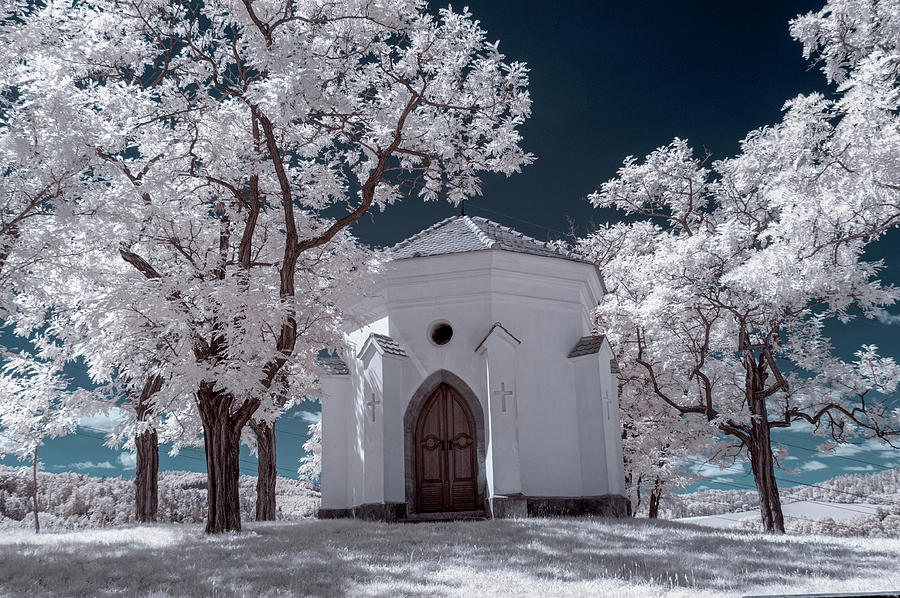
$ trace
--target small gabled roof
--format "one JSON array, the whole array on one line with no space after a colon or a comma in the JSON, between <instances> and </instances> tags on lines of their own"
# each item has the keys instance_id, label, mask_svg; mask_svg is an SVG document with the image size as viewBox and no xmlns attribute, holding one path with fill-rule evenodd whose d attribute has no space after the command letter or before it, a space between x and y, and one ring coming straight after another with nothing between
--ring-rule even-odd
<instances>
[{"instance_id":1,"label":"small gabled roof","mask_svg":"<svg viewBox=\"0 0 900 598\"><path fill-rule=\"evenodd\" d=\"M605 335L593 335L581 337L569 353L567 357L572 358L598 353L602 347L603 343L608 342ZM611 373L616 374L620 373L619 365L616 359L610 359L610 369Z\"/></svg>"},{"instance_id":2,"label":"small gabled roof","mask_svg":"<svg viewBox=\"0 0 900 598\"><path fill-rule=\"evenodd\" d=\"M606 339L604 335L593 335L581 337L569 353L567 357L572 358L592 354L599 352L603 344Z\"/></svg>"},{"instance_id":3,"label":"small gabled roof","mask_svg":"<svg viewBox=\"0 0 900 598\"><path fill-rule=\"evenodd\" d=\"M593 335L581 337L569 353L567 357L572 358L598 353L602 347L604 342L608 342L605 335ZM610 359L610 369L611 373L616 374L620 373L618 362L614 359Z\"/></svg>"},{"instance_id":4,"label":"small gabled roof","mask_svg":"<svg viewBox=\"0 0 900 598\"><path fill-rule=\"evenodd\" d=\"M397 260L418 257L451 254L492 249L499 249L514 252L549 257L554 257L595 265L594 261L587 257L546 242L542 242L485 218L463 215L448 218L397 244L387 251L391 259Z\"/></svg>"},{"instance_id":5,"label":"small gabled roof","mask_svg":"<svg viewBox=\"0 0 900 598\"><path fill-rule=\"evenodd\" d=\"M372 333L360 351L362 353L369 342L374 342L384 353L404 357L408 357L406 350L395 340L392 337L376 333Z\"/></svg>"},{"instance_id":6,"label":"small gabled roof","mask_svg":"<svg viewBox=\"0 0 900 598\"><path fill-rule=\"evenodd\" d=\"M515 336L505 327L498 321L494 323L490 328L485 336L479 344L475 347L475 352L478 352L485 343L497 329L501 330L504 333L513 341L517 344L521 344L521 340L520 340Z\"/></svg>"},{"instance_id":7,"label":"small gabled roof","mask_svg":"<svg viewBox=\"0 0 900 598\"><path fill-rule=\"evenodd\" d=\"M339 357L332 356L330 357L319 357L317 361L319 366L326 372L326 375L349 375L350 371L348 365Z\"/></svg>"}]
</instances>

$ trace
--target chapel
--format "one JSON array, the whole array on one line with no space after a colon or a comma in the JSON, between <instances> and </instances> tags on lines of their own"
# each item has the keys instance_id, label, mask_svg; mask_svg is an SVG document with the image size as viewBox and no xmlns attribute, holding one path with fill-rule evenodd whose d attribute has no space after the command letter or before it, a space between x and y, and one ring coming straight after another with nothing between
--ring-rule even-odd
<instances>
[{"instance_id":1,"label":"chapel","mask_svg":"<svg viewBox=\"0 0 900 598\"><path fill-rule=\"evenodd\" d=\"M592 333L591 312L605 291L602 276L595 264L586 257L534 239L487 219L463 215L442 221L387 250L389 260L376 285L352 310L363 317L347 332L348 351L340 357L323 359L321 518L356 517L393 521L404 520L592 514L626 516L630 506L626 498L616 377L617 367L608 340Z\"/></svg>"}]
</instances>

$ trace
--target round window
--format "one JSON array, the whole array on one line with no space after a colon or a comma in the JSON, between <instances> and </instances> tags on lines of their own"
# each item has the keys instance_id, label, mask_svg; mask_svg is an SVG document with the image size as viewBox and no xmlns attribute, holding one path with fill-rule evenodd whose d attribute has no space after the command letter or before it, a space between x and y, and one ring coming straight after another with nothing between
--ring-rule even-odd
<instances>
[{"instance_id":1,"label":"round window","mask_svg":"<svg viewBox=\"0 0 900 598\"><path fill-rule=\"evenodd\" d=\"M445 345L451 340L453 333L452 327L448 323L443 322L433 325L431 332L431 338L434 343L438 345Z\"/></svg>"}]
</instances>

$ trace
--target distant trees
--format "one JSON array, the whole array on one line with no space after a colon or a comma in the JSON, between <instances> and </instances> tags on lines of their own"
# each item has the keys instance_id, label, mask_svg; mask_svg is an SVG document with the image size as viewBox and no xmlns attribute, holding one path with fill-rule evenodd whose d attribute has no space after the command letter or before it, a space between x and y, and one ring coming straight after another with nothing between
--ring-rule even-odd
<instances>
[{"instance_id":1,"label":"distant trees","mask_svg":"<svg viewBox=\"0 0 900 598\"><path fill-rule=\"evenodd\" d=\"M52 473L40 471L38 475L39 483L39 501L42 517L42 528L51 530L102 527L131 524L140 521L135 516L132 501L134 489L132 481L118 477L95 477L72 472ZM206 516L206 474L178 471L164 471L159 475L158 520L162 522L202 523ZM30 467L9 467L0 465L0 530L12 527L23 528L28 526L32 518L32 505L33 497ZM289 520L313 517L318 509L319 496L308 484L282 477L279 480L279 517ZM255 503L255 478L243 475L238 486L242 515L252 517Z\"/></svg>"}]
</instances>

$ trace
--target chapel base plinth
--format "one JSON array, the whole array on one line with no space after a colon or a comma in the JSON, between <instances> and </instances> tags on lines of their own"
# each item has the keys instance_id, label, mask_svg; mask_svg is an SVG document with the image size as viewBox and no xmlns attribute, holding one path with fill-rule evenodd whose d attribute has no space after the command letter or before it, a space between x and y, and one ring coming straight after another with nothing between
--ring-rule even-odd
<instances>
[{"instance_id":1,"label":"chapel base plinth","mask_svg":"<svg viewBox=\"0 0 900 598\"><path fill-rule=\"evenodd\" d=\"M320 508L317 514L318 519L352 518L379 521L392 522L407 520L407 505L404 503L367 503L354 508L338 509L330 509Z\"/></svg>"},{"instance_id":2,"label":"chapel base plinth","mask_svg":"<svg viewBox=\"0 0 900 598\"><path fill-rule=\"evenodd\" d=\"M528 517L528 511L527 498L523 496L519 495L517 496L495 496L490 499L490 510L492 519L509 519L524 518Z\"/></svg>"},{"instance_id":3,"label":"chapel base plinth","mask_svg":"<svg viewBox=\"0 0 900 598\"><path fill-rule=\"evenodd\" d=\"M538 497L518 495L516 496L494 496L488 501L489 511L466 511L416 514L409 512L405 503L372 503L360 505L354 508L335 509L321 508L316 515L320 519L350 518L389 522L417 522L458 520L467 521L483 520L486 516L495 519L514 519L532 517L571 517L594 516L622 518L631 516L631 503L626 497L619 495L608 495L589 497Z\"/></svg>"},{"instance_id":4,"label":"chapel base plinth","mask_svg":"<svg viewBox=\"0 0 900 598\"><path fill-rule=\"evenodd\" d=\"M320 508L317 512L316 517L323 520L329 519L353 518L353 509L347 508L340 508L336 509L332 508Z\"/></svg>"},{"instance_id":5,"label":"chapel base plinth","mask_svg":"<svg viewBox=\"0 0 900 598\"><path fill-rule=\"evenodd\" d=\"M598 516L622 518L630 516L630 502L626 497L618 495L605 495L593 497L527 497L527 516L534 517Z\"/></svg>"}]
</instances>

